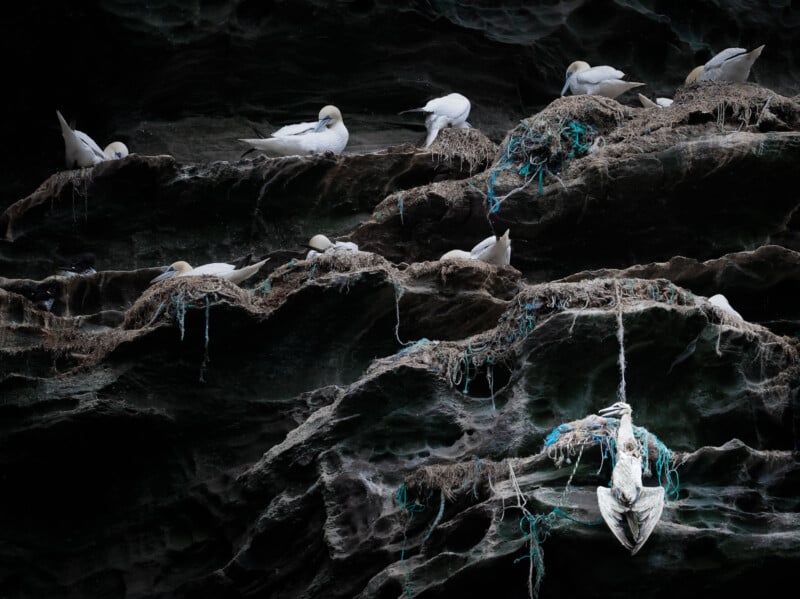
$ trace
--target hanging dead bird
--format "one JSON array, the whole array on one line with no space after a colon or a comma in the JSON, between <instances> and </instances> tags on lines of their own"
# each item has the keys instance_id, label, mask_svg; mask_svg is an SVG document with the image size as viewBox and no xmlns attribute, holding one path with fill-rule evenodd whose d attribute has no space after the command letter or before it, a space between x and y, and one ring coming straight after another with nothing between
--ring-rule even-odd
<instances>
[{"instance_id":1,"label":"hanging dead bird","mask_svg":"<svg viewBox=\"0 0 800 599\"><path fill-rule=\"evenodd\" d=\"M616 435L616 462L612 472L611 487L597 487L597 493L599 506L602 517L620 543L631 551L631 555L635 555L647 540L660 519L664 504L664 487L644 487L642 483L642 460L641 449L634 435L631 415L633 410L627 402L617 402L611 406L599 411L601 417L619 417L620 421Z\"/></svg>"}]
</instances>

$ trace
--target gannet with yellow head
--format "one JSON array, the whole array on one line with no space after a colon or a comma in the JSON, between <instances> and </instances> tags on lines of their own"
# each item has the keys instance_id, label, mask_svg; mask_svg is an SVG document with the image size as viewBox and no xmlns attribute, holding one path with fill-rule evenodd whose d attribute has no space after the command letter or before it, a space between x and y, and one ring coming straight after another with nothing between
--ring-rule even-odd
<instances>
[{"instance_id":1,"label":"gannet with yellow head","mask_svg":"<svg viewBox=\"0 0 800 599\"><path fill-rule=\"evenodd\" d=\"M342 114L336 106L328 105L321 109L316 122L299 123L285 126L272 133L271 137L265 138L251 138L238 140L252 146L245 154L254 150L259 151L271 156L305 155L328 152L332 152L337 155L342 153L349 141L349 133L343 122Z\"/></svg>"},{"instance_id":2,"label":"gannet with yellow head","mask_svg":"<svg viewBox=\"0 0 800 599\"><path fill-rule=\"evenodd\" d=\"M176 261L169 266L166 271L151 280L151 284L174 277L198 276L205 275L219 276L232 282L238 284L255 274L270 259L267 258L256 263L237 269L234 265L226 263L210 263L194 268L185 261Z\"/></svg>"},{"instance_id":3,"label":"gannet with yellow head","mask_svg":"<svg viewBox=\"0 0 800 599\"><path fill-rule=\"evenodd\" d=\"M65 160L67 168L80 168L89 167L106 160L120 158L128 155L128 148L121 142L117 141L109 144L104 151L89 135L81 131L71 128L62 115L59 110L56 111L65 145Z\"/></svg>"}]
</instances>

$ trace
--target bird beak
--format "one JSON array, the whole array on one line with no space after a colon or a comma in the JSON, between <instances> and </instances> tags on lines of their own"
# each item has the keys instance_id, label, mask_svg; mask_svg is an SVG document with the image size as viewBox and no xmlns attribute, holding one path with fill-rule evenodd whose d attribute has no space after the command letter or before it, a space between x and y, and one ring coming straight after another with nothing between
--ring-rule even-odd
<instances>
[{"instance_id":1,"label":"bird beak","mask_svg":"<svg viewBox=\"0 0 800 599\"><path fill-rule=\"evenodd\" d=\"M569 88L570 78L573 74L571 72L566 78L565 84L561 92L561 97L563 97L568 89Z\"/></svg>"},{"instance_id":2,"label":"bird beak","mask_svg":"<svg viewBox=\"0 0 800 599\"><path fill-rule=\"evenodd\" d=\"M621 412L622 406L616 403L614 405L604 408L598 411L598 415L605 417L613 416L617 415Z\"/></svg>"},{"instance_id":3,"label":"bird beak","mask_svg":"<svg viewBox=\"0 0 800 599\"><path fill-rule=\"evenodd\" d=\"M176 274L176 270L170 268L150 281L151 284L160 281L170 278Z\"/></svg>"},{"instance_id":4,"label":"bird beak","mask_svg":"<svg viewBox=\"0 0 800 599\"><path fill-rule=\"evenodd\" d=\"M319 121L314 130L314 132L319 132L324 129L331 120L332 120L331 117L325 117Z\"/></svg>"}]
</instances>

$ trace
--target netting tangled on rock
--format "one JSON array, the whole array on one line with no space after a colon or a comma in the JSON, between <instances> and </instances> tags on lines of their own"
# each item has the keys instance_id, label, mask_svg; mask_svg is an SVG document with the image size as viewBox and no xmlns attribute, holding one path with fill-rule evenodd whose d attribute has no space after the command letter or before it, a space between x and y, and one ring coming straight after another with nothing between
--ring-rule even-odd
<instances>
[{"instance_id":1,"label":"netting tangled on rock","mask_svg":"<svg viewBox=\"0 0 800 599\"><path fill-rule=\"evenodd\" d=\"M184 332L184 320L187 310L200 308L204 309L220 303L249 307L251 303L251 293L222 278L208 275L187 277L174 277L148 288L131 308L127 311L123 325L124 329L137 329L149 327L162 320L178 322L182 339Z\"/></svg>"},{"instance_id":2,"label":"netting tangled on rock","mask_svg":"<svg viewBox=\"0 0 800 599\"><path fill-rule=\"evenodd\" d=\"M602 520L580 520L569 513L563 508L581 459L586 449L598 446L602 465L608 459L613 467L616 456L615 438L619 419L590 415L585 418L556 426L545 439L543 448L538 454L524 458L509 458L496 462L474 458L469 462L425 466L407 476L394 497L399 508L411 518L416 514L425 511L433 496L439 495L438 510L420 543L425 543L442 520L446 501L454 502L471 499L475 501L500 503L500 509L495 511L501 521L508 510L520 510L519 527L524 542L528 544L528 553L514 560L530 559L529 594L532 599L537 598L545 574L544 557L542 545L559 522L566 521L589 526L600 525ZM654 477L664 489L667 500L678 499L679 483L677 470L683 457L673 452L654 434L642 427L634 427L634 433L641 450L643 474ZM527 507L528 499L522 490L517 476L547 469L550 463L559 469L566 463L573 463L573 468L558 504L548 514L534 514ZM411 596L410 573L407 569L406 592ZM499 484L503 480L509 483L501 489ZM402 560L406 549L404 541Z\"/></svg>"},{"instance_id":3,"label":"netting tangled on rock","mask_svg":"<svg viewBox=\"0 0 800 599\"><path fill-rule=\"evenodd\" d=\"M627 114L620 104L604 98L590 98L577 96L559 100L535 116L522 120L506 137L487 181L487 198L489 214L498 212L503 201L533 183L537 183L539 195L543 194L545 181L555 179L567 163L592 153L605 144L605 134L619 126ZM500 197L495 192L495 185L498 175L504 170L510 170L523 178L523 184Z\"/></svg>"},{"instance_id":4,"label":"netting tangled on rock","mask_svg":"<svg viewBox=\"0 0 800 599\"><path fill-rule=\"evenodd\" d=\"M511 305L500 317L498 324L492 331L471 337L465 344L442 344L437 348L441 371L451 386L468 395L471 382L479 376L486 376L493 396L494 390L494 369L504 363L508 369L521 350L521 345L540 323L557 313L569 311L577 317L582 310L616 310L619 301L624 309L629 309L643 301L652 301L672 305L694 305L695 299L693 295L666 280L633 280L597 279L576 285L569 283L553 283L529 286L517 295Z\"/></svg>"}]
</instances>

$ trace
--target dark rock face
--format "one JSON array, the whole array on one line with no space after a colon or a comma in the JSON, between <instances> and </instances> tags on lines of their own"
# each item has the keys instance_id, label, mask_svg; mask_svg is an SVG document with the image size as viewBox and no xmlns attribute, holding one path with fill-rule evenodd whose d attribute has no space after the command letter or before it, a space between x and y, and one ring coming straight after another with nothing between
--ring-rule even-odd
<instances>
[{"instance_id":1,"label":"dark rock face","mask_svg":"<svg viewBox=\"0 0 800 599\"><path fill-rule=\"evenodd\" d=\"M415 140L421 121L395 115L451 91L463 92L473 102L472 122L496 142L522 118L543 108L560 93L566 68L574 59L618 67L632 80L645 82L647 96L672 96L690 70L726 47L767 45L750 79L787 96L798 94L797 15L788 1L775 1L754 11L749 3L697 1L685 6L663 1L628 2L587 0L544 4L519 0L496 2L355 0L333 4L316 0L244 0L205 4L172 0L141 6L115 0L62 6L16 3L6 10L0 44L9 60L7 112L14 115L14 142L0 148L1 173L10 193L0 201L5 206L64 165L60 159L61 141L54 112L57 108L102 145L119 138L140 154L170 154L182 161L233 160L242 150L236 140L257 124L263 128L313 118L325 102L340 105L352 135L350 150L357 152ZM72 70L67 64L92 65Z\"/></svg>"},{"instance_id":2,"label":"dark rock face","mask_svg":"<svg viewBox=\"0 0 800 599\"><path fill-rule=\"evenodd\" d=\"M54 8L42 26L56 41L67 35L48 19L116 38L119 75L106 95L135 82L142 89L138 104L121 96L96 114L99 132L126 131L142 145L128 158L52 175L10 200L0 215L0 531L0 596L17 598L472 597L617 597L732 596L792 584L800 555L800 389L797 194L792 192L800 149L800 108L776 64L791 63L792 12L776 3L742 25L740 9L584 2L552 5L424 2L405 5L355 1L331 7L317 2L232 3L192 9L165 3L144 11L113 2L98 8ZM405 141L376 150L365 135L345 155L241 159L222 139L248 120L271 119L313 110L305 74L337 64L313 82L346 102L389 112L420 104L418 77L433 94L453 84L475 97L476 129L444 131L428 151ZM727 40L732 24L776 52L774 62L757 63L755 80L773 77L774 86L709 84L677 89L670 109L644 109L597 97L557 98L564 55L603 56L632 74L634 62L665 87ZM597 413L620 398L630 402L646 487L663 487L666 503L659 524L635 557L619 544L600 516L596 489L610 485L619 421ZM151 284L171 261L250 263L270 259L240 286L216 276L178 277ZM508 229L512 240L511 266L441 256ZM305 243L317 232L358 244L359 251L332 250L307 259ZM56 265L92 251L98 272L79 276L56 275ZM264 86L245 96L269 63L283 72L284 88ZM224 127L190 113L212 114L224 107L235 113ZM341 41L351 35L375 51L364 58ZM544 108L502 120L541 96ZM633 31L630 45L607 42L619 30ZM722 292L742 317L709 300ZM207 133L210 141L193 160L194 142ZM112 54L99 54L93 69L108 67ZM93 102L109 100L92 80ZM670 43L682 48L680 59L664 54ZM326 51L301 52L308 38ZM244 71L226 72L229 58L242 63ZM389 99L383 90L391 85L405 92ZM713 15L720 29L699 31ZM378 69L379 50L392 51Z\"/></svg>"}]
</instances>

